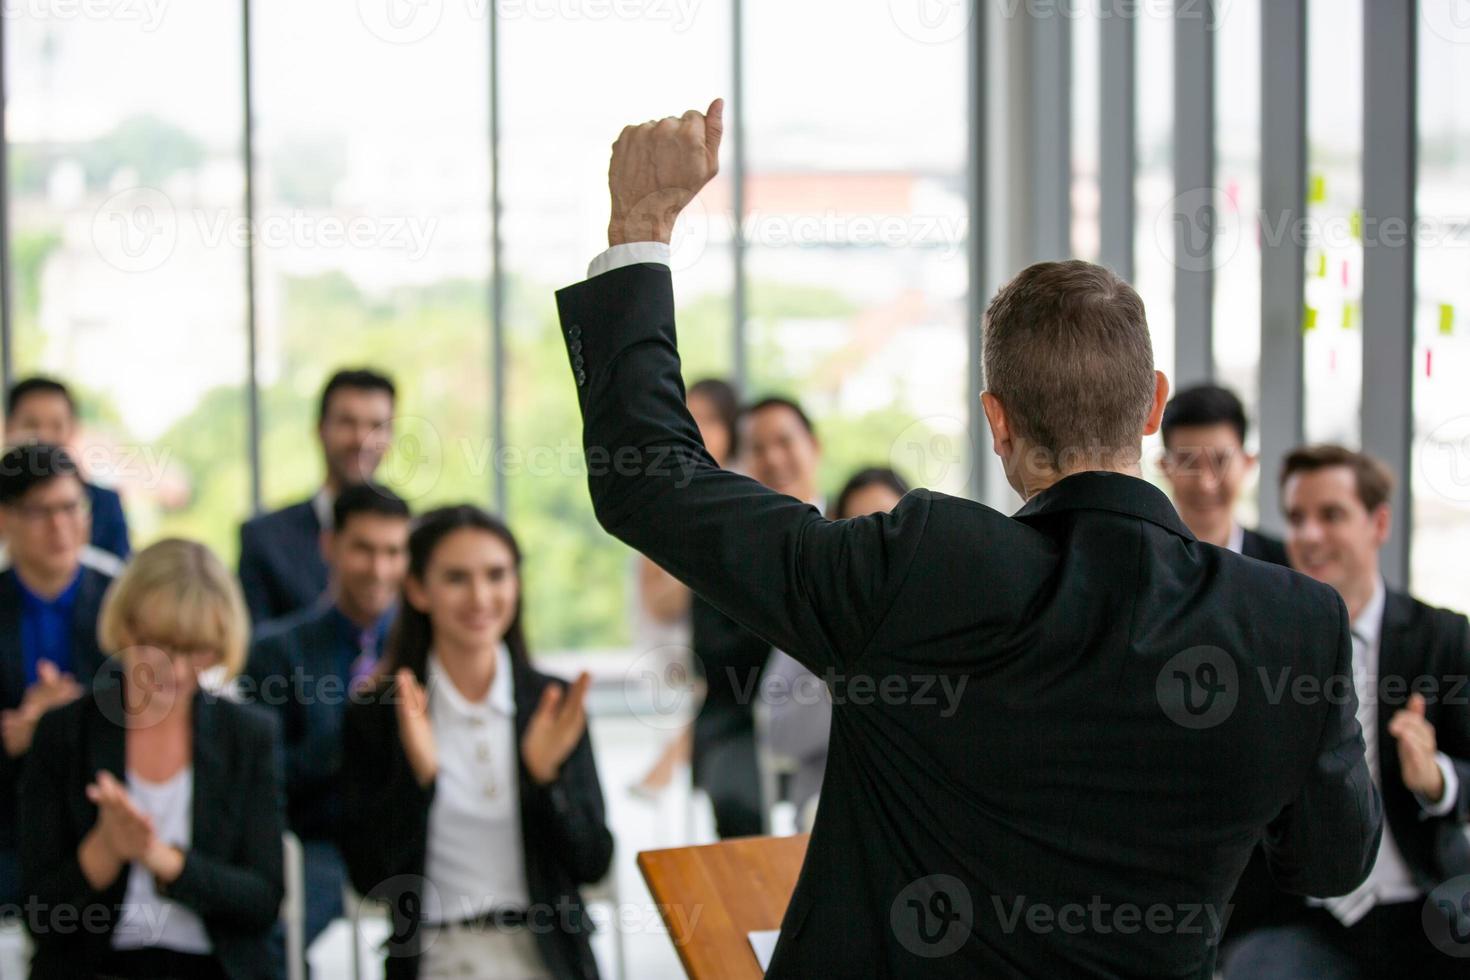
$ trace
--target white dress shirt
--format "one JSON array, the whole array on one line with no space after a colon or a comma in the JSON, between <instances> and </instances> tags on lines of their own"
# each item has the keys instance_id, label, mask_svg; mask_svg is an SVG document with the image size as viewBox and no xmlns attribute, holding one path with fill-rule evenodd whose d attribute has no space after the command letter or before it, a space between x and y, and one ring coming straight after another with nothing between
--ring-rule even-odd
<instances>
[{"instance_id":1,"label":"white dress shirt","mask_svg":"<svg viewBox=\"0 0 1470 980\"><path fill-rule=\"evenodd\" d=\"M626 266L643 263L669 265L672 248L667 244L656 242L627 243L611 247L593 259L589 266L587 275L589 279Z\"/></svg>"},{"instance_id":2,"label":"white dress shirt","mask_svg":"<svg viewBox=\"0 0 1470 980\"><path fill-rule=\"evenodd\" d=\"M1245 535L1245 531L1242 525L1236 522L1232 522L1230 535L1226 545L1227 549L1238 555L1243 554L1243 550Z\"/></svg>"},{"instance_id":3,"label":"white dress shirt","mask_svg":"<svg viewBox=\"0 0 1470 980\"><path fill-rule=\"evenodd\" d=\"M125 897L110 941L114 949L125 950L153 947L206 956L212 952L212 944L201 918L187 907L158 895L153 875L138 861L129 866ZM126 778L127 791L135 805L152 819L157 837L187 852L191 843L193 804L193 767L186 766L172 778L161 783L146 780L130 770Z\"/></svg>"},{"instance_id":4,"label":"white dress shirt","mask_svg":"<svg viewBox=\"0 0 1470 980\"><path fill-rule=\"evenodd\" d=\"M1379 745L1379 706L1378 701L1381 637L1387 592L1384 582L1379 578L1369 602L1351 624L1352 633L1354 686L1358 697L1357 717L1364 737L1366 758L1375 784L1382 785L1380 751L1397 751L1397 745ZM1368 878L1356 889L1347 895L1326 900L1324 904L1346 926L1354 925L1376 905L1419 900L1422 896L1385 819L1379 852ZM1432 803L1416 795L1425 816L1440 816L1452 810L1458 791L1457 775L1447 756L1438 752L1437 760L1444 778L1444 792L1439 803Z\"/></svg>"},{"instance_id":5,"label":"white dress shirt","mask_svg":"<svg viewBox=\"0 0 1470 980\"><path fill-rule=\"evenodd\" d=\"M518 777L519 771L511 658L507 648L501 643L491 687L485 699L472 703L457 689L430 653L427 672L430 719L438 754L439 767L429 817L425 874L431 886L424 891L424 921L437 924L462 922L494 909L525 909L529 903L525 874Z\"/></svg>"}]
</instances>

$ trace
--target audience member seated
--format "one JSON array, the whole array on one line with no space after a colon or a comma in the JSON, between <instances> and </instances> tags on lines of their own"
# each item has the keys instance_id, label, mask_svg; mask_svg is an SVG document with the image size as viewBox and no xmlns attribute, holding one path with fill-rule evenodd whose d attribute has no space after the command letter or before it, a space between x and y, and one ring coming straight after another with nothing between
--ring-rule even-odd
<instances>
[{"instance_id":1,"label":"audience member seated","mask_svg":"<svg viewBox=\"0 0 1470 980\"><path fill-rule=\"evenodd\" d=\"M353 885L361 894L388 901L393 921L385 961L387 980L424 977L596 979L597 969L590 945L591 926L578 885L599 880L608 872L613 848L586 722L587 674L569 686L535 670L529 661L522 621L520 551L507 527L472 505L435 510L421 518L411 535L403 601L377 688L346 709L343 754L343 852Z\"/></svg>"},{"instance_id":2,"label":"audience member seated","mask_svg":"<svg viewBox=\"0 0 1470 980\"><path fill-rule=\"evenodd\" d=\"M11 903L19 898L16 865L16 788L38 722L45 711L76 698L103 662L97 639L97 620L111 576L83 564L81 557L88 538L88 503L79 470L65 450L53 445L27 443L8 450L0 459L0 527L9 542L11 565L0 574L0 722L5 750L0 755L0 903Z\"/></svg>"},{"instance_id":3,"label":"audience member seated","mask_svg":"<svg viewBox=\"0 0 1470 980\"><path fill-rule=\"evenodd\" d=\"M35 442L68 448L73 446L77 431L77 414L75 401L66 385L49 378L34 377L21 380L13 386L8 397L5 424L6 446ZM119 494L114 490L87 481L84 485L91 511L90 548L85 555L86 561L114 576L131 553L128 527Z\"/></svg>"},{"instance_id":4,"label":"audience member seated","mask_svg":"<svg viewBox=\"0 0 1470 980\"><path fill-rule=\"evenodd\" d=\"M275 723L266 711L210 695L200 687L199 673L216 667L233 676L244 660L248 622L238 586L217 557L199 543L169 538L139 552L109 592L101 617L100 640L117 660L90 692L43 717L21 782L21 886L31 907L26 922L36 948L31 975L34 979L87 977L258 980L279 976L266 944L283 900L283 821ZM59 927L66 922L87 924L81 929Z\"/></svg>"},{"instance_id":5,"label":"audience member seated","mask_svg":"<svg viewBox=\"0 0 1470 980\"><path fill-rule=\"evenodd\" d=\"M320 533L331 526L333 500L348 486L371 480L390 444L396 393L391 379L369 370L342 370L331 377L320 396L317 430L326 472L324 484L311 498L250 520L241 527L239 573L252 621L258 626L312 605L327 588L328 571L320 550Z\"/></svg>"},{"instance_id":6,"label":"audience member seated","mask_svg":"<svg viewBox=\"0 0 1470 980\"><path fill-rule=\"evenodd\" d=\"M1338 589L1350 623L1358 709L1370 770L1382 793L1385 821L1378 855L1369 877L1352 893L1316 903L1284 898L1293 911L1233 938L1222 952L1226 977L1235 980L1442 978L1466 976L1464 962L1440 950L1464 948L1454 940L1470 931L1470 852L1464 831L1470 807L1470 717L1462 691L1470 669L1470 622L1461 614L1435 608L1384 584L1378 553L1390 535L1392 475L1373 458L1335 446L1316 446L1293 451L1284 462L1282 500L1288 523L1287 547L1293 567ZM1235 911L1259 919L1252 908Z\"/></svg>"},{"instance_id":7,"label":"audience member seated","mask_svg":"<svg viewBox=\"0 0 1470 980\"><path fill-rule=\"evenodd\" d=\"M686 651L680 670L688 666L687 652L692 641L690 618L692 594L687 587L646 557L637 556L637 602L633 643L640 653L664 647L672 657ZM738 395L730 384L721 379L707 378L696 382L686 390L686 404L700 431L701 439L716 465L723 467L737 453ZM634 794L655 799L669 784L678 766L690 761L692 733L686 728L667 742L658 759L646 775L632 787Z\"/></svg>"},{"instance_id":8,"label":"audience member seated","mask_svg":"<svg viewBox=\"0 0 1470 980\"><path fill-rule=\"evenodd\" d=\"M387 488L374 484L359 484L346 488L334 501L332 529L323 531L321 545L329 570L329 587L323 601L266 626L254 641L241 687L242 694L277 711L284 748L288 825L303 843L306 893L305 940L307 947L342 911L342 891L346 878L338 846L341 812L340 788L342 719L351 690L371 682L393 618L406 567L410 512L407 503Z\"/></svg>"},{"instance_id":9,"label":"audience member seated","mask_svg":"<svg viewBox=\"0 0 1470 980\"><path fill-rule=\"evenodd\" d=\"M1201 385L1179 391L1169 402L1160 427L1165 451L1161 465L1179 514L1196 537L1239 554L1281 565L1288 564L1283 542L1239 525L1235 513L1242 488L1257 464L1257 457L1246 450L1247 421L1243 406L1234 392L1216 385Z\"/></svg>"},{"instance_id":10,"label":"audience member seated","mask_svg":"<svg viewBox=\"0 0 1470 980\"><path fill-rule=\"evenodd\" d=\"M761 690L766 702L765 758L779 758L795 764L788 797L796 805L800 829L810 830L809 821L825 773L832 714L831 695L823 681L781 650L772 650L762 678ZM907 483L892 469L875 467L860 470L848 480L839 495L830 517L839 520L892 511L909 489Z\"/></svg>"},{"instance_id":11,"label":"audience member seated","mask_svg":"<svg viewBox=\"0 0 1470 980\"><path fill-rule=\"evenodd\" d=\"M766 831L755 740L753 702L761 674L771 653L770 643L735 622L711 604L696 596L692 605L693 650L706 684L705 698L693 725L693 780L709 795L715 814L717 832L723 838L756 835ZM747 471L762 484L822 508L817 479L822 451L813 424L798 402L773 396L753 404L742 415L739 438Z\"/></svg>"}]
</instances>

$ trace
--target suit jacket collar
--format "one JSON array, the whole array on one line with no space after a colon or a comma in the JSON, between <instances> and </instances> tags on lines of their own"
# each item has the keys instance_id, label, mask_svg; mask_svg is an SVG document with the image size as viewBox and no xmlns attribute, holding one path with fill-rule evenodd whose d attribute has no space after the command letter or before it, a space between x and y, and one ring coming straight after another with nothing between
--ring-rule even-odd
<instances>
[{"instance_id":1,"label":"suit jacket collar","mask_svg":"<svg viewBox=\"0 0 1470 980\"><path fill-rule=\"evenodd\" d=\"M1424 665L1409 662L1415 650L1406 635L1411 629L1414 601L1409 594L1392 589L1386 591L1379 645L1379 677L1396 676L1410 677L1422 673Z\"/></svg>"},{"instance_id":2,"label":"suit jacket collar","mask_svg":"<svg viewBox=\"0 0 1470 980\"><path fill-rule=\"evenodd\" d=\"M193 697L192 714L193 741L191 761L194 785L191 822L192 846L205 854L213 851L215 842L226 839L220 822L228 816L213 802L218 799L228 774L225 769L229 748L224 742L228 735L219 726L217 697L200 690ZM99 717L90 734L91 769L107 769L121 782L126 782L126 735L122 682L111 680L98 684L94 689Z\"/></svg>"},{"instance_id":3,"label":"suit jacket collar","mask_svg":"<svg viewBox=\"0 0 1470 980\"><path fill-rule=\"evenodd\" d=\"M1078 510L1101 510L1146 520L1191 541L1196 540L1164 493L1143 479L1119 473L1100 471L1088 471L1067 476L1049 488L1034 495L1014 516L1021 519Z\"/></svg>"}]
</instances>

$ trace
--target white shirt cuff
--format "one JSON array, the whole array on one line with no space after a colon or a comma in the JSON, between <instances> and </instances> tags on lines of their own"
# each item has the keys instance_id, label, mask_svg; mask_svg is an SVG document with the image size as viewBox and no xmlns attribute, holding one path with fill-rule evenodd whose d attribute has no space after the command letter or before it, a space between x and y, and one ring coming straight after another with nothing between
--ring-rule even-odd
<instances>
[{"instance_id":1,"label":"white shirt cuff","mask_svg":"<svg viewBox=\"0 0 1470 980\"><path fill-rule=\"evenodd\" d=\"M1438 817L1446 815L1453 810L1459 791L1457 773L1450 759L1443 752L1436 752L1436 760L1444 779L1444 791L1439 803L1432 803L1416 793L1416 797L1426 817Z\"/></svg>"},{"instance_id":2,"label":"white shirt cuff","mask_svg":"<svg viewBox=\"0 0 1470 980\"><path fill-rule=\"evenodd\" d=\"M636 264L659 264L667 266L670 261L670 245L659 242L636 242L613 246L600 254L589 264L587 275L589 279L620 268Z\"/></svg>"}]
</instances>

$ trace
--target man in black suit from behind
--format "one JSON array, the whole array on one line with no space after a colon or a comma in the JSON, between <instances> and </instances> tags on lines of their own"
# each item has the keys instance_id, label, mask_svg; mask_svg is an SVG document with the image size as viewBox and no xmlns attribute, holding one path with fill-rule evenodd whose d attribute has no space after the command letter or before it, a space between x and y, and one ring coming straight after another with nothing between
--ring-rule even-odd
<instances>
[{"instance_id":1,"label":"man in black suit from behind","mask_svg":"<svg viewBox=\"0 0 1470 980\"><path fill-rule=\"evenodd\" d=\"M1141 478L1142 438L1158 429L1169 386L1155 369L1142 301L1108 270L1083 262L1045 263L1024 270L991 301L986 320L984 408L1010 483L1027 501L1014 517L970 501L918 489L888 513L834 523L809 504L714 466L684 405L667 249L676 215L716 172L723 104L626 129L612 148L610 250L593 260L588 280L558 293L560 317L583 418L590 493L600 524L826 681L832 693L831 744L823 791L802 873L785 915L768 977L1211 977L1224 905L1255 844L1263 838L1278 882L1300 894L1343 895L1364 880L1377 849L1382 817L1355 716L1347 613L1335 591L1302 575L1200 544L1162 493ZM1270 699L1256 672L1287 667L1341 697Z\"/></svg>"},{"instance_id":2,"label":"man in black suit from behind","mask_svg":"<svg viewBox=\"0 0 1470 980\"><path fill-rule=\"evenodd\" d=\"M0 905L18 900L16 808L19 781L38 721L46 711L77 698L93 680L105 659L98 642L97 625L102 600L113 577L82 560L89 535L89 507L79 468L62 447L31 442L10 449L0 456L0 530L7 538L11 566L0 572L0 725L3 729L3 749L0 753Z\"/></svg>"},{"instance_id":3,"label":"man in black suit from behind","mask_svg":"<svg viewBox=\"0 0 1470 980\"><path fill-rule=\"evenodd\" d=\"M1219 385L1205 384L1181 390L1169 401L1162 418L1161 433L1164 446L1162 470L1171 487L1174 503L1186 525L1200 541L1225 547L1238 554L1281 565L1289 564L1283 542L1241 525L1234 515L1242 487L1257 463L1257 457L1246 449L1247 421L1243 405L1233 392Z\"/></svg>"},{"instance_id":4,"label":"man in black suit from behind","mask_svg":"<svg viewBox=\"0 0 1470 980\"><path fill-rule=\"evenodd\" d=\"M1391 527L1392 474L1377 459L1341 447L1326 445L1294 450L1284 461L1282 500L1288 523L1287 547L1294 567L1332 586L1343 596L1352 625L1355 678L1369 765L1382 794L1385 822L1381 844L1368 879L1350 894L1323 904L1277 895L1273 905L1288 904L1290 912L1232 942L1225 952L1225 974L1232 980L1285 980L1302 977L1342 980L1463 977L1470 968L1470 854L1465 827L1470 810L1470 623L1464 615L1432 607L1385 584L1378 559ZM1245 904L1236 911L1254 917L1257 910Z\"/></svg>"},{"instance_id":5,"label":"man in black suit from behind","mask_svg":"<svg viewBox=\"0 0 1470 980\"><path fill-rule=\"evenodd\" d=\"M371 481L391 442L396 392L391 379L368 369L339 370L329 379L320 397L317 427L326 473L322 487L311 498L247 521L240 530L239 576L252 621L256 627L312 605L327 587L328 571L319 546L322 529L330 528L333 501L346 486Z\"/></svg>"}]
</instances>

